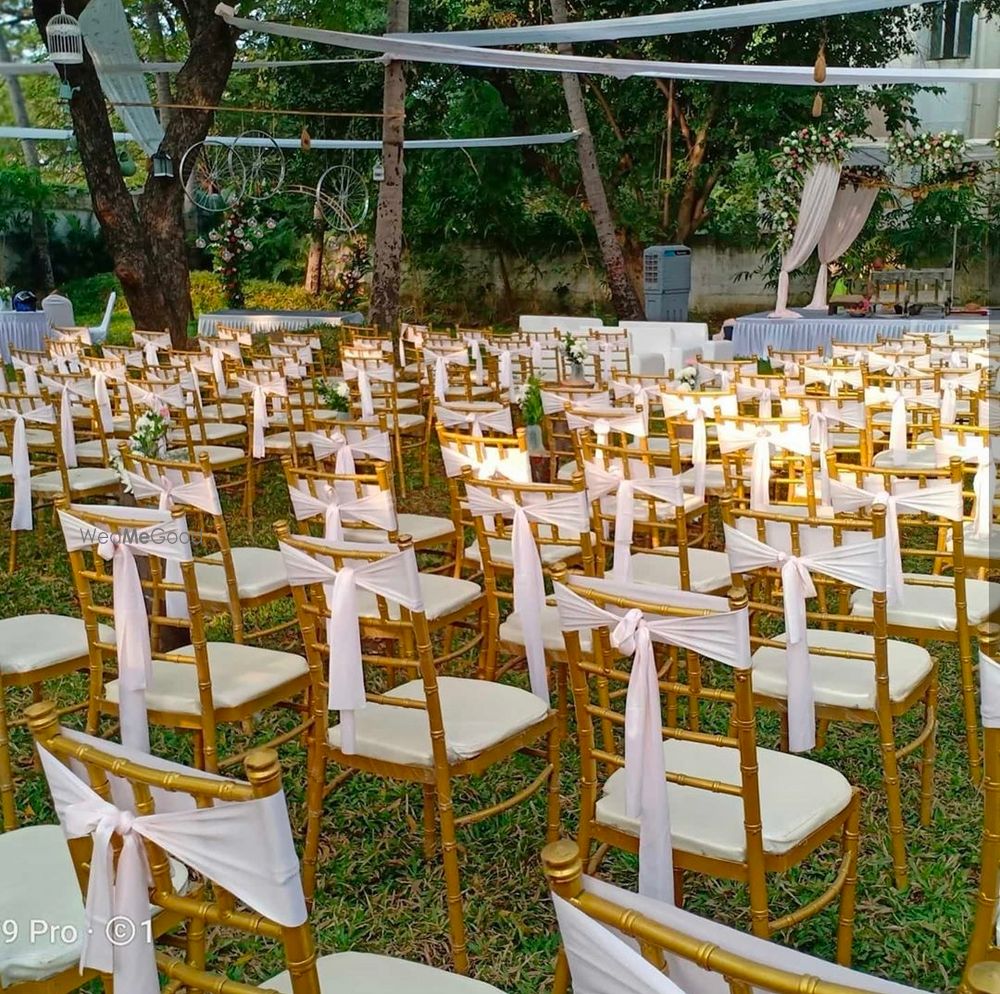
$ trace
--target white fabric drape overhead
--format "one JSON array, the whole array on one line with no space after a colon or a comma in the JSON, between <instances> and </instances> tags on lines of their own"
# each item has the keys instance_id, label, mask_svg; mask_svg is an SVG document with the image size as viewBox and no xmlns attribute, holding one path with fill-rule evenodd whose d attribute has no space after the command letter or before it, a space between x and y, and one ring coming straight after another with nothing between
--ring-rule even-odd
<instances>
[{"instance_id":1,"label":"white fabric drape overhead","mask_svg":"<svg viewBox=\"0 0 1000 994\"><path fill-rule=\"evenodd\" d=\"M825 227L818 243L819 269L812 299L807 308L811 310L826 310L828 305L827 297L829 265L841 257L854 242L863 229L878 196L879 188L849 184L838 190Z\"/></svg>"},{"instance_id":2,"label":"white fabric drape overhead","mask_svg":"<svg viewBox=\"0 0 1000 994\"><path fill-rule=\"evenodd\" d=\"M129 129L135 140L147 155L153 155L164 138L164 131L153 108L149 106L128 106L151 103L145 78L142 73L123 5L120 0L90 0L79 16L79 21L89 53L97 71L103 91ZM136 64L136 73L103 73L103 64Z\"/></svg>"},{"instance_id":3,"label":"white fabric drape overhead","mask_svg":"<svg viewBox=\"0 0 1000 994\"><path fill-rule=\"evenodd\" d=\"M804 181L797 222L792 241L782 258L779 276L775 310L769 316L773 318L797 318L799 314L788 309L789 274L807 261L818 243L826 225L837 193L841 169L839 165L822 162L812 168Z\"/></svg>"}]
</instances>

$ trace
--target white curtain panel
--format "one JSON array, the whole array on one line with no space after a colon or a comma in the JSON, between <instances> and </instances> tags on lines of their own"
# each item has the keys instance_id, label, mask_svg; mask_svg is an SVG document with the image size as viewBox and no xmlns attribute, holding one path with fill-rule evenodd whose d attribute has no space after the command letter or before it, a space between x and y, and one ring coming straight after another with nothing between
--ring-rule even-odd
<instances>
[{"instance_id":1,"label":"white curtain panel","mask_svg":"<svg viewBox=\"0 0 1000 994\"><path fill-rule=\"evenodd\" d=\"M841 167L828 163L818 163L809 173L804 182L797 223L792 242L782 259L775 310L769 316L773 318L798 318L799 314L788 309L789 274L806 262L819 242L825 228L837 194Z\"/></svg>"},{"instance_id":2,"label":"white curtain panel","mask_svg":"<svg viewBox=\"0 0 1000 994\"><path fill-rule=\"evenodd\" d=\"M818 243L818 252L820 264L812 300L806 308L812 310L826 310L828 305L827 296L829 265L841 257L859 236L870 214L878 195L879 190L875 187L856 187L849 185L838 190L825 227Z\"/></svg>"}]
</instances>

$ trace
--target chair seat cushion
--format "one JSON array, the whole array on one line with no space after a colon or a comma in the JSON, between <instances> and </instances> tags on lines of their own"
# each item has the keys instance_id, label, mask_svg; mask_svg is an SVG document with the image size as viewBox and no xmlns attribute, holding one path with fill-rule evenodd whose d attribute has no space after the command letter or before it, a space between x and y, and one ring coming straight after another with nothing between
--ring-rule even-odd
<instances>
[{"instance_id":1,"label":"chair seat cushion","mask_svg":"<svg viewBox=\"0 0 1000 994\"><path fill-rule=\"evenodd\" d=\"M397 529L400 534L408 535L418 544L436 539L455 539L455 527L450 518L405 513L397 515ZM375 529L355 528L344 528L344 539L350 542L384 542L388 541L386 532Z\"/></svg>"},{"instance_id":2,"label":"chair seat cushion","mask_svg":"<svg viewBox=\"0 0 1000 994\"><path fill-rule=\"evenodd\" d=\"M247 409L245 404L237 403L206 401L203 405L202 415L207 422L219 418L226 421L241 419L247 417Z\"/></svg>"},{"instance_id":3,"label":"chair seat cushion","mask_svg":"<svg viewBox=\"0 0 1000 994\"><path fill-rule=\"evenodd\" d=\"M29 448L52 448L55 444L52 430L43 428L25 426L25 437Z\"/></svg>"},{"instance_id":4,"label":"chair seat cushion","mask_svg":"<svg viewBox=\"0 0 1000 994\"><path fill-rule=\"evenodd\" d=\"M550 565L580 556L582 551L580 546L558 546L546 543L538 546L541 562L545 565ZM504 539L489 538L490 556L492 563L509 567L513 566L512 551L512 541ZM465 559L478 563L481 561L481 551L477 540L465 549Z\"/></svg>"},{"instance_id":5,"label":"chair seat cushion","mask_svg":"<svg viewBox=\"0 0 1000 994\"><path fill-rule=\"evenodd\" d=\"M816 704L870 710L876 707L874 664L870 659L833 657L810 653L810 668ZM890 700L903 701L930 675L933 663L930 654L920 646L896 640L887 640ZM782 648L763 646L755 651L752 658L754 692L784 700L787 696L786 653ZM826 648L862 653L874 651L874 637L861 633L830 630L808 630L807 638L810 648ZM776 641L786 642L786 633L775 636Z\"/></svg>"},{"instance_id":6,"label":"chair seat cushion","mask_svg":"<svg viewBox=\"0 0 1000 994\"><path fill-rule=\"evenodd\" d=\"M286 569L280 551L266 548L252 547L236 547L231 549L231 553L238 591L240 598L256 598L287 588L288 584ZM205 558L220 563L217 567L203 561L195 564L195 572L199 595L203 601L216 604L229 602L221 551Z\"/></svg>"},{"instance_id":7,"label":"chair seat cushion","mask_svg":"<svg viewBox=\"0 0 1000 994\"><path fill-rule=\"evenodd\" d=\"M1000 524L992 524L988 535L982 538L976 537L973 523L967 522L964 529L964 550L967 559L980 560L995 560L1000 549ZM951 534L949 533L947 541L947 548L952 549Z\"/></svg>"},{"instance_id":8,"label":"chair seat cushion","mask_svg":"<svg viewBox=\"0 0 1000 994\"><path fill-rule=\"evenodd\" d=\"M6 929L14 936L13 941L0 940L0 988L18 981L41 981L78 963L82 950L85 933L84 906L79 884L64 833L59 825L41 825L0 834L0 863L4 868L4 883L0 891L0 921L12 921L16 927ZM51 923L57 928L54 934L48 930L32 935L31 922ZM75 929L75 940L68 943L69 929Z\"/></svg>"},{"instance_id":9,"label":"chair seat cushion","mask_svg":"<svg viewBox=\"0 0 1000 994\"><path fill-rule=\"evenodd\" d=\"M721 463L706 463L704 469L704 480L706 491L724 491L726 487L725 474ZM689 468L680 474L682 485L694 487L696 473L694 468Z\"/></svg>"},{"instance_id":10,"label":"chair seat cushion","mask_svg":"<svg viewBox=\"0 0 1000 994\"><path fill-rule=\"evenodd\" d=\"M243 437L247 430L245 425L232 422L219 422L207 421L202 424L191 424L190 429L192 440L196 442L206 442L210 444ZM172 429L167 436L170 443L181 444L185 442L184 429Z\"/></svg>"},{"instance_id":11,"label":"chair seat cushion","mask_svg":"<svg viewBox=\"0 0 1000 994\"><path fill-rule=\"evenodd\" d=\"M118 475L114 470L95 466L91 467L77 467L68 470L71 493L80 493L95 490L102 490L116 488L120 482ZM63 479L58 469L31 476L31 492L50 495L63 493Z\"/></svg>"},{"instance_id":12,"label":"chair seat cushion","mask_svg":"<svg viewBox=\"0 0 1000 994\"><path fill-rule=\"evenodd\" d=\"M380 955L355 952L343 952L320 957L316 965L321 994L386 994L391 991L400 994L504 994L496 988L476 980L444 971L422 964ZM287 971L267 981L263 986L283 994L291 994L292 990L290 975Z\"/></svg>"},{"instance_id":13,"label":"chair seat cushion","mask_svg":"<svg viewBox=\"0 0 1000 994\"><path fill-rule=\"evenodd\" d=\"M727 589L731 586L731 575L727 553L690 547L687 551L690 570L690 589L696 592L704 593ZM634 582L680 589L680 561L675 555L652 553L635 553L631 559L632 578ZM665 553L677 553L677 547L665 547Z\"/></svg>"},{"instance_id":14,"label":"chair seat cushion","mask_svg":"<svg viewBox=\"0 0 1000 994\"><path fill-rule=\"evenodd\" d=\"M517 734L545 717L548 712L548 704L528 691L491 681L440 676L438 681L448 758L451 763L471 759L493 746ZM409 766L431 766L433 762L428 717L425 711L412 708L370 703L355 713L357 752L362 755ZM386 696L414 700L425 700L422 680L414 680L388 691ZM329 730L330 745L340 747L340 725Z\"/></svg>"},{"instance_id":15,"label":"chair seat cushion","mask_svg":"<svg viewBox=\"0 0 1000 994\"><path fill-rule=\"evenodd\" d=\"M475 582L437 574L420 573L419 577L426 615L429 621L444 617L475 601L483 592ZM375 594L362 590L358 590L358 610L360 615L366 617L379 617L379 612ZM394 617L397 613L395 605L390 605L390 611Z\"/></svg>"},{"instance_id":16,"label":"chair seat cushion","mask_svg":"<svg viewBox=\"0 0 1000 994\"><path fill-rule=\"evenodd\" d=\"M413 428L424 425L425 419L423 415L407 413L403 412L395 413L388 411L382 412L386 419L387 425L391 428L398 426L401 430ZM378 416L360 421L362 425L378 425Z\"/></svg>"},{"instance_id":17,"label":"chair seat cushion","mask_svg":"<svg viewBox=\"0 0 1000 994\"><path fill-rule=\"evenodd\" d=\"M565 653L565 643L559 617L558 610L555 606L544 605L541 610L543 642L545 650L550 652ZM521 615L514 611L509 614L499 627L499 638L501 642L522 646L524 645L523 623ZM580 643L582 651L590 653L592 644L590 630L580 631Z\"/></svg>"},{"instance_id":18,"label":"chair seat cushion","mask_svg":"<svg viewBox=\"0 0 1000 994\"><path fill-rule=\"evenodd\" d=\"M577 471L577 462L574 460L570 460L559 467L557 474L557 481L567 482L571 480Z\"/></svg>"},{"instance_id":19,"label":"chair seat cushion","mask_svg":"<svg viewBox=\"0 0 1000 994\"><path fill-rule=\"evenodd\" d=\"M0 478L9 477L13 475L13 469L11 457L6 455L0 455Z\"/></svg>"},{"instance_id":20,"label":"chair seat cushion","mask_svg":"<svg viewBox=\"0 0 1000 994\"><path fill-rule=\"evenodd\" d=\"M889 626L895 626L944 631L955 631L957 626L952 577L904 573L904 586L902 604L898 607L887 607L887 618ZM967 616L970 625L977 627L1000 609L1000 584L984 581L966 579ZM851 599L851 614L869 619L872 615L872 595L870 591L856 590ZM923 581L918 584L911 581L916 579Z\"/></svg>"},{"instance_id":21,"label":"chair seat cushion","mask_svg":"<svg viewBox=\"0 0 1000 994\"><path fill-rule=\"evenodd\" d=\"M78 659L85 666L88 656L88 640L83 620L59 615L27 614L0 620L0 672L7 674L30 672ZM98 630L101 641L113 643L115 639L113 630L102 624Z\"/></svg>"},{"instance_id":22,"label":"chair seat cushion","mask_svg":"<svg viewBox=\"0 0 1000 994\"><path fill-rule=\"evenodd\" d=\"M286 683L307 675L308 667L302 656L268 649L230 643L208 642L207 646L213 701L217 709L237 708L276 690ZM198 715L201 711L197 683L196 665L153 660L152 675L146 690L146 702L148 710ZM118 680L105 684L106 698L113 703L118 701ZM177 655L194 657L194 646L188 645L175 650Z\"/></svg>"},{"instance_id":23,"label":"chair seat cushion","mask_svg":"<svg viewBox=\"0 0 1000 994\"><path fill-rule=\"evenodd\" d=\"M244 461L246 457L245 450L232 446L196 444L194 446L194 461L200 461L202 454L207 454L211 467L225 467ZM167 458L186 460L190 457L188 451L185 447L172 449L168 453Z\"/></svg>"},{"instance_id":24,"label":"chair seat cushion","mask_svg":"<svg viewBox=\"0 0 1000 994\"><path fill-rule=\"evenodd\" d=\"M914 448L909 448L902 457L898 458L891 449L885 449L874 456L873 465L877 467L889 468L894 467L917 468L933 468L938 465L935 447L931 445Z\"/></svg>"},{"instance_id":25,"label":"chair seat cushion","mask_svg":"<svg viewBox=\"0 0 1000 994\"><path fill-rule=\"evenodd\" d=\"M266 435L264 441L266 451L290 451L292 444L291 432L283 431ZM311 449L311 443L305 435L296 435L296 448L300 450L307 450Z\"/></svg>"},{"instance_id":26,"label":"chair seat cushion","mask_svg":"<svg viewBox=\"0 0 1000 994\"><path fill-rule=\"evenodd\" d=\"M104 444L100 438L76 442L75 447L78 462L94 464L104 467L106 463ZM109 453L115 451L118 442L110 439L107 444Z\"/></svg>"},{"instance_id":27,"label":"chair seat cushion","mask_svg":"<svg viewBox=\"0 0 1000 994\"><path fill-rule=\"evenodd\" d=\"M850 784L837 770L797 755L757 749L764 853L778 855L786 852L850 805L852 793ZM747 858L742 797L669 783L668 788L673 847L683 852L739 862ZM663 745L667 771L740 785L739 753L736 749L679 740L666 740ZM619 769L607 781L597 807L596 821L638 837L640 823L626 813L626 785L624 769Z\"/></svg>"}]
</instances>

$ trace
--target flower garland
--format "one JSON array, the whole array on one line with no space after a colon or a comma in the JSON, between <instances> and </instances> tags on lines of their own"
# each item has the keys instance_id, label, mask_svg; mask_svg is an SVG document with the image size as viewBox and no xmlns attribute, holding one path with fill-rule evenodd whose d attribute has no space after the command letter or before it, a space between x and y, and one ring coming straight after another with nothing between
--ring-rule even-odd
<instances>
[{"instance_id":1,"label":"flower garland","mask_svg":"<svg viewBox=\"0 0 1000 994\"><path fill-rule=\"evenodd\" d=\"M889 160L898 165L919 168L921 178L925 183L948 176L961 170L966 146L963 136L956 131L936 133L923 132L912 135L902 132L895 134L889 139Z\"/></svg>"},{"instance_id":2,"label":"flower garland","mask_svg":"<svg viewBox=\"0 0 1000 994\"><path fill-rule=\"evenodd\" d=\"M265 232L276 228L276 222L272 217L262 221L254 215L242 215L238 208L226 214L220 225L210 231L207 239L200 237L195 242L197 247L208 251L213 261L213 270L220 275L228 307L239 308L243 306L242 271L246 258L265 237Z\"/></svg>"}]
</instances>

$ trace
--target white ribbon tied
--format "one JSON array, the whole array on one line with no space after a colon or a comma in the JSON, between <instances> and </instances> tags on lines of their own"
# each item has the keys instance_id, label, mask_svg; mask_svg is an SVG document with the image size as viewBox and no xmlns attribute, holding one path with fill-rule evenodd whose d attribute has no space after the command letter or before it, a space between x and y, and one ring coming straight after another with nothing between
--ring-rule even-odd
<instances>
[{"instance_id":1,"label":"white ribbon tied","mask_svg":"<svg viewBox=\"0 0 1000 994\"><path fill-rule=\"evenodd\" d=\"M345 499L328 483L321 481L319 495L308 491L303 483L298 487L289 487L289 493L296 520L303 521L321 517L324 522L324 540L332 542L344 541L343 523L353 521L369 524L384 531L396 531L397 522L392 495L387 491L378 491L369 495Z\"/></svg>"},{"instance_id":2,"label":"white ribbon tied","mask_svg":"<svg viewBox=\"0 0 1000 994\"><path fill-rule=\"evenodd\" d=\"M251 393L253 406L252 429L252 454L254 458L262 458L266 455L265 432L270 423L267 398L272 397L288 398L288 384L282 376L271 380L261 382L238 378L237 382L242 392Z\"/></svg>"},{"instance_id":3,"label":"white ribbon tied","mask_svg":"<svg viewBox=\"0 0 1000 994\"><path fill-rule=\"evenodd\" d=\"M502 450L494 446L486 447L482 459L477 458L474 447L469 445L464 452L449 446L442 447L441 452L446 474L450 478L460 477L466 467L470 468L475 476L481 480L489 480L499 475L513 482L531 483L530 459L527 453L517 449L511 450Z\"/></svg>"},{"instance_id":4,"label":"white ribbon tied","mask_svg":"<svg viewBox=\"0 0 1000 994\"><path fill-rule=\"evenodd\" d=\"M491 411L462 411L454 410L445 406L435 405L435 415L440 423L450 428L455 427L470 428L473 435L482 437L484 429L488 429L507 435L513 435L513 427L511 411L508 405Z\"/></svg>"},{"instance_id":5,"label":"white ribbon tied","mask_svg":"<svg viewBox=\"0 0 1000 994\"><path fill-rule=\"evenodd\" d=\"M983 439L977 438L962 444L954 434L949 433L942 438L935 440L935 453L938 464L946 464L950 458L957 456L965 463L973 463L976 467L973 483L974 505L972 514L973 520L973 535L978 539L987 539L991 533L993 512L996 494L996 468L991 446Z\"/></svg>"},{"instance_id":6,"label":"white ribbon tied","mask_svg":"<svg viewBox=\"0 0 1000 994\"><path fill-rule=\"evenodd\" d=\"M351 476L356 474L355 456L362 459L371 459L387 462L391 460L391 442L389 434L381 432L363 437L350 437L338 429L327 432L315 432L303 434L303 439L312 445L315 460L323 460L335 455L335 474L340 475Z\"/></svg>"},{"instance_id":7,"label":"white ribbon tied","mask_svg":"<svg viewBox=\"0 0 1000 994\"><path fill-rule=\"evenodd\" d=\"M13 408L0 407L0 420L14 420L12 451L13 503L11 526L11 531L32 530L33 524L30 473L30 461L26 430L26 422L50 425L55 425L55 413L51 405L44 405L23 412Z\"/></svg>"},{"instance_id":8,"label":"white ribbon tied","mask_svg":"<svg viewBox=\"0 0 1000 994\"><path fill-rule=\"evenodd\" d=\"M750 429L744 429L723 423L718 426L718 438L721 450L726 454L752 447L750 499L750 505L752 510L765 510L770 507L771 447L808 457L811 453L809 427L804 425L792 425L783 429L763 425Z\"/></svg>"}]
</instances>

